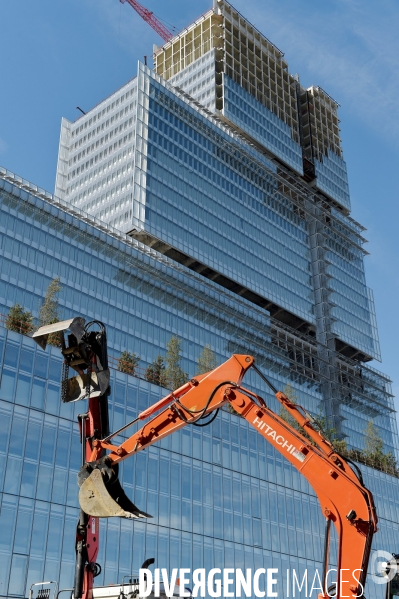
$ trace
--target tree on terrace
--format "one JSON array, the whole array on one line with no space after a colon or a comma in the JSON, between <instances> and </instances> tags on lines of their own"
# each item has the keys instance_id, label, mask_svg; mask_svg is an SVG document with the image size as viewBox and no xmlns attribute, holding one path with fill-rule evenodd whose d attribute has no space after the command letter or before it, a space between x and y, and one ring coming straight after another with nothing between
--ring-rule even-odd
<instances>
[{"instance_id":1,"label":"tree on terrace","mask_svg":"<svg viewBox=\"0 0 399 599\"><path fill-rule=\"evenodd\" d=\"M136 353L132 353L125 350L121 354L118 360L118 370L131 375L135 375L138 364L139 364L140 358Z\"/></svg>"},{"instance_id":2,"label":"tree on terrace","mask_svg":"<svg viewBox=\"0 0 399 599\"><path fill-rule=\"evenodd\" d=\"M167 351L165 358L166 366L164 375L166 384L167 387L174 390L186 383L188 379L188 374L183 371L180 365L181 357L181 340L176 336L172 336L166 345Z\"/></svg>"},{"instance_id":3,"label":"tree on terrace","mask_svg":"<svg viewBox=\"0 0 399 599\"><path fill-rule=\"evenodd\" d=\"M5 325L8 330L14 331L24 335L28 335L34 331L33 316L31 312L26 309L26 312L20 304L16 303L10 308L9 312L5 321Z\"/></svg>"},{"instance_id":4,"label":"tree on terrace","mask_svg":"<svg viewBox=\"0 0 399 599\"><path fill-rule=\"evenodd\" d=\"M166 387L165 374L165 366L163 357L160 355L158 355L154 362L148 366L145 373L145 377L147 381L154 384L162 387Z\"/></svg>"},{"instance_id":5,"label":"tree on terrace","mask_svg":"<svg viewBox=\"0 0 399 599\"><path fill-rule=\"evenodd\" d=\"M59 301L58 296L62 288L59 277L57 277L51 281L47 289L43 302L39 306L39 327L47 326L55 323L60 320L59 307ZM60 333L53 333L48 336L47 344L56 346L60 346Z\"/></svg>"},{"instance_id":6,"label":"tree on terrace","mask_svg":"<svg viewBox=\"0 0 399 599\"><path fill-rule=\"evenodd\" d=\"M209 344L204 346L204 347L201 353L198 358L196 374L203 374L208 372L214 369L217 365L217 361L214 353L211 348Z\"/></svg>"}]
</instances>

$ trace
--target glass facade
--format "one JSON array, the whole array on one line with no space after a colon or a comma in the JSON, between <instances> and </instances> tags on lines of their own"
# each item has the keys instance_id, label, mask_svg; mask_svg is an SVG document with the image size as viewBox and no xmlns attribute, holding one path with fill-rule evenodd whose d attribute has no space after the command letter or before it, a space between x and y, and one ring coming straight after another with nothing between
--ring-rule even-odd
<instances>
[{"instance_id":1,"label":"glass facade","mask_svg":"<svg viewBox=\"0 0 399 599\"><path fill-rule=\"evenodd\" d=\"M317 187L350 211L350 201L348 179L346 165L344 160L331 151L327 151L327 155L323 155L320 161L315 159L315 170L317 178Z\"/></svg>"},{"instance_id":2,"label":"glass facade","mask_svg":"<svg viewBox=\"0 0 399 599\"><path fill-rule=\"evenodd\" d=\"M78 211L6 171L0 180L1 220L1 262L0 311L4 314L15 301L37 314L38 302L51 278L60 275L62 318L76 315L103 320L107 327L111 359L126 349L139 353L143 367L164 351L167 340L174 334L182 338L183 369L194 375L197 359L205 344L210 344L220 362L235 351L252 353L265 374L281 389L290 382L300 403L316 415L320 409L323 369L317 362L318 348L300 342L299 333L282 326L263 309L195 273ZM201 429L187 428L122 464L123 488L136 504L154 516L150 522L102 521L101 553L98 560L104 567L96 585L121 582L122 577L136 571L145 557L156 557L158 567L236 567L277 567L281 571L321 568L324 524L316 499L305 480L242 419L223 411L211 426ZM0 327L0 436L3 468L0 475L1 526L0 597L25 597L31 583L45 579L59 580L62 587L70 588L73 577L75 525L78 517L76 475L81 461L76 418L83 404L60 404L61 359L58 349L43 351L30 339ZM371 411L387 449L398 452L398 438L388 380L364 365L358 395L350 378L352 363L340 358L347 371L347 384L342 377L341 395L353 445L361 448ZM115 431L166 392L140 378L112 370L111 427ZM374 548L396 551L398 508L397 479L366 468L368 483L376 496L380 525ZM272 409L278 411L278 403L259 379L248 377L248 384L265 398ZM380 586L367 588L368 597L382 597Z\"/></svg>"},{"instance_id":3,"label":"glass facade","mask_svg":"<svg viewBox=\"0 0 399 599\"><path fill-rule=\"evenodd\" d=\"M277 191L271 172L264 170L262 179L249 167L243 173L242 162L245 158L245 148L240 156L240 146L231 148L227 137L166 90L154 80L149 89L149 97L143 97L149 112L145 143L142 149L137 144L136 155L141 150L141 160L146 165L145 190L145 221L142 225L146 231L246 287L300 315L307 320L312 320L311 286L306 229L304 221L294 215L285 218L270 209L266 199Z\"/></svg>"},{"instance_id":4,"label":"glass facade","mask_svg":"<svg viewBox=\"0 0 399 599\"><path fill-rule=\"evenodd\" d=\"M337 210L332 210L332 216L325 241L325 249L326 270L330 279L328 285L332 307L332 315L334 319L332 330L337 337L351 346L360 349L377 360L381 359L373 296L372 292L366 285L364 266L364 252L361 246L363 240L359 226L348 218L343 216Z\"/></svg>"},{"instance_id":5,"label":"glass facade","mask_svg":"<svg viewBox=\"0 0 399 599\"><path fill-rule=\"evenodd\" d=\"M133 212L136 227L225 276L310 323L315 323L315 282L312 278L311 249L309 234L314 224L313 214L303 201L298 203L288 198L284 187L286 174L265 160L262 154L249 146L229 137L223 128L189 104L143 66L139 65L138 123L142 134L136 136L135 161L136 184L134 191ZM338 338L374 358L380 359L378 337L375 325L374 306L365 282L361 229L355 222L334 208L319 215L323 228L324 259L329 277L328 289L334 321L333 332Z\"/></svg>"},{"instance_id":6,"label":"glass facade","mask_svg":"<svg viewBox=\"0 0 399 599\"><path fill-rule=\"evenodd\" d=\"M194 61L188 66L179 71L177 75L173 76L169 79L170 83L175 87L182 89L204 107L214 113L216 109L215 71L215 63L216 57L214 48L205 54L200 58Z\"/></svg>"},{"instance_id":7,"label":"glass facade","mask_svg":"<svg viewBox=\"0 0 399 599\"><path fill-rule=\"evenodd\" d=\"M56 196L62 199L66 199L72 204L119 228L123 228L132 220L131 204L133 185L133 152L135 137L137 102L137 80L133 79L90 111L89 117L71 123L66 119L62 119L55 191Z\"/></svg>"},{"instance_id":8,"label":"glass facade","mask_svg":"<svg viewBox=\"0 0 399 599\"><path fill-rule=\"evenodd\" d=\"M104 568L95 585L120 583L123 577L137 571L146 557L155 557L157 567L211 568L216 567L253 568L276 567L282 573L288 568L301 572L308 567L310 577L316 568L320 571L324 537L324 519L313 492L303 477L251 428L242 419L223 411L212 425L204 429L186 428L133 458L122 462L121 477L125 490L137 505L154 516L149 522L110 520L101 520L101 549L98 561ZM31 584L41 580L59 580L61 588L70 588L73 580L75 527L78 518L76 477L80 464L80 445L76 418L83 404L61 404L59 391L61 362L58 350L42 351L31 339L0 328L0 345L1 381L0 394L1 460L4 465L0 478L0 597L25 597ZM379 517L379 531L374 540L374 548L395 551L399 527L398 479L362 466L366 483L374 493ZM160 397L162 390L145 381L111 369L112 400L110 408L111 428L116 429ZM369 584L366 590L368 598L382 597L381 587ZM279 596L285 595L279 583Z\"/></svg>"},{"instance_id":9,"label":"glass facade","mask_svg":"<svg viewBox=\"0 0 399 599\"><path fill-rule=\"evenodd\" d=\"M249 297L255 295L268 308L273 305L316 329L316 336L332 335L344 344L361 352L365 359L381 359L372 296L365 283L361 227L335 206L328 206L321 190L346 209L350 209L345 163L341 157L321 146L319 160L315 161L317 178L314 188L297 176L303 173L301 144L294 140L292 128L227 74L223 74L224 106L218 119L205 107L215 88L211 75L217 60L217 50L213 48L172 77L175 88L139 62L137 77L72 124L63 120L60 150L56 190L66 201L150 245L172 248L201 266L202 272L209 271L230 281L228 288L238 287ZM326 276L321 294L328 297L330 323L318 314L320 275ZM316 226L319 232L316 242L321 250L312 247L310 236ZM326 265L326 273L318 272L321 264ZM319 207L315 223L314 203ZM292 325L294 321L285 316L285 321Z\"/></svg>"},{"instance_id":10,"label":"glass facade","mask_svg":"<svg viewBox=\"0 0 399 599\"><path fill-rule=\"evenodd\" d=\"M288 125L238 84L225 75L224 80L224 105L223 114L231 121L237 124L241 130L245 131L264 147L299 174L303 175L302 152L300 144L293 140L291 129Z\"/></svg>"},{"instance_id":11,"label":"glass facade","mask_svg":"<svg viewBox=\"0 0 399 599\"><path fill-rule=\"evenodd\" d=\"M139 63L137 77L77 121L68 125L70 144L66 188L61 197L75 206L145 242L139 232L145 233L153 244L158 240L225 278L268 303L279 307L317 328L317 293L319 256L312 252L310 234L315 225L313 209L306 202L321 201L317 193L297 178L290 182L295 172L301 172L301 146L292 139L291 128L225 74L223 79L225 92L224 116L261 144L258 148L192 100ZM324 293L329 295L331 323L330 332L343 343L360 350L367 358L381 359L372 296L365 283L361 227L337 208L319 210L317 226L323 231L316 241L324 250L323 258L329 279ZM215 50L211 50L172 79L196 95L209 87L209 73L215 57ZM342 176L343 159L336 156L323 162L330 165L335 178ZM282 160L292 169L285 169L261 152L261 146Z\"/></svg>"}]
</instances>

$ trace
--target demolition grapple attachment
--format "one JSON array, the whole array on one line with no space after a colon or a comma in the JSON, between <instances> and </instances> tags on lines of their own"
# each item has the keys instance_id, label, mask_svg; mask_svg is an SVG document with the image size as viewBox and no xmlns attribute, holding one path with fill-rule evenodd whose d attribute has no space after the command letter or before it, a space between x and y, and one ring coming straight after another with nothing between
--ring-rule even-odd
<instances>
[{"instance_id":1,"label":"demolition grapple attachment","mask_svg":"<svg viewBox=\"0 0 399 599\"><path fill-rule=\"evenodd\" d=\"M81 317L75 317L75 318L62 321L41 327L32 335L32 337L44 351L45 350L50 336L58 336L61 345L62 332L69 330L73 334L76 339L77 343L81 343L83 337L85 333L85 320Z\"/></svg>"},{"instance_id":2,"label":"demolition grapple attachment","mask_svg":"<svg viewBox=\"0 0 399 599\"><path fill-rule=\"evenodd\" d=\"M79 496L79 502L81 507L84 512L93 516L103 518L113 517L136 518L148 518L152 516L140 510L130 501L123 490L118 478L118 465L111 465L106 457L95 463L87 463L82 467L78 476L78 483L80 487Z\"/></svg>"},{"instance_id":3,"label":"demolition grapple attachment","mask_svg":"<svg viewBox=\"0 0 399 599\"><path fill-rule=\"evenodd\" d=\"M106 517L143 518L152 517L137 508L128 498L122 488L118 478L118 464L112 464L110 459L103 455L97 462L86 462L94 446L94 441L106 438L109 434L108 405L108 397L110 393L110 374L108 366L105 324L98 321L93 321L86 324L84 318L79 317L39 328L32 337L45 350L47 343L59 346L64 359L62 383L62 401L73 402L83 399L89 398L89 411L79 416L81 436L83 465L78 477L79 490L79 502L84 513L93 517ZM73 369L78 374L68 379L69 368Z\"/></svg>"},{"instance_id":4,"label":"demolition grapple attachment","mask_svg":"<svg viewBox=\"0 0 399 599\"><path fill-rule=\"evenodd\" d=\"M89 397L94 398L108 395L110 376L107 359L106 336L104 325L97 321L86 323L82 317L75 318L59 322L39 328L32 336L42 349L46 349L47 343L59 346L64 359L64 365L62 381L62 401L68 403L84 399ZM68 379L69 368L73 369L78 374ZM101 330L90 330L93 324L98 326Z\"/></svg>"}]
</instances>

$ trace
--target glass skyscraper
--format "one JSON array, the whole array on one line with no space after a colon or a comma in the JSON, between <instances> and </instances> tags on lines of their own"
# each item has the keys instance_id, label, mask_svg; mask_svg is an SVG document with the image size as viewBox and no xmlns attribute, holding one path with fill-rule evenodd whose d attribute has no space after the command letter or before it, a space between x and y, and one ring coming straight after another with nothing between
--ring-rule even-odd
<instances>
[{"instance_id":1,"label":"glass skyscraper","mask_svg":"<svg viewBox=\"0 0 399 599\"><path fill-rule=\"evenodd\" d=\"M304 89L289 72L283 53L223 0L156 53L154 73L139 62L137 77L75 122L62 121L55 196L4 169L0 170L0 314L0 450L2 454L0 473L0 597L25 597L33 581L56 579L64 589L72 586L77 502L76 476L81 458L76 418L83 404L65 405L60 401L61 354L56 348L42 351L30 338L5 329L4 321L10 307L18 303L37 316L39 302L52 279L60 276L62 317L81 316L106 323L112 368L111 429L119 428L167 392L145 380L145 368L166 351L168 339L177 335L182 341L182 369L193 376L202 349L209 344L219 363L235 352L255 355L257 364L281 391L289 383L299 403L314 415L322 414L352 449L364 449L366 425L372 420L388 452L399 458L398 436L390 380L367 363L380 357L372 294L365 281L363 227L351 217L346 170L339 138L337 103L321 88ZM156 567L296 568L321 571L325 522L312 489L300 475L238 416L223 411L211 426L199 430L188 427L122 464L122 485L137 506L154 516L149 522L109 520L101 522L101 573L95 584L116 584L139 567L146 557L156 557ZM372 548L398 552L399 489L398 478L362 465L366 483L375 495L380 523ZM125 349L141 357L135 377L116 371L117 359ZM267 387L249 374L247 382L278 413L279 405ZM369 584L366 597L382 597L383 587Z\"/></svg>"}]
</instances>

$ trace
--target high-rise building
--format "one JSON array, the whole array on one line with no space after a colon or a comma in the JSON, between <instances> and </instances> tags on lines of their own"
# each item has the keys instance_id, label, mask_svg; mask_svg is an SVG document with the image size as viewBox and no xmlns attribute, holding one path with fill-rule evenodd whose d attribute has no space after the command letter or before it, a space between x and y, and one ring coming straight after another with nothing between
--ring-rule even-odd
<instances>
[{"instance_id":1,"label":"high-rise building","mask_svg":"<svg viewBox=\"0 0 399 599\"><path fill-rule=\"evenodd\" d=\"M227 3L219 0L211 11L157 51L155 58L155 74L139 63L137 77L72 124L63 119L55 195L112 225L269 311L276 319L312 337L328 349L322 356L329 382L324 391L324 407L332 426L346 434L344 416L334 384L335 352L361 363L380 358L372 292L366 285L364 271L363 227L351 218L346 169L340 144L336 103L320 88L302 89L297 78L290 75L283 54Z\"/></svg>"},{"instance_id":2,"label":"high-rise building","mask_svg":"<svg viewBox=\"0 0 399 599\"><path fill-rule=\"evenodd\" d=\"M372 420L386 451L399 458L399 442L389 378L367 364L380 356L372 294L365 281L363 228L351 216L346 170L339 138L337 103L320 88L303 89L297 76L290 75L283 54L224 0L218 0L212 10L155 52L155 73L139 63L137 77L74 122L62 121L55 196L6 171L0 171L1 248L0 311L5 315L16 302L37 316L38 305L50 280L60 276L60 317L82 316L106 323L112 365L112 429L118 428L166 392L146 380L145 368L164 352L172 335L181 338L182 370L193 376L202 349L209 344L220 363L234 352L254 354L259 366L280 390L289 385L298 402L314 415L321 414L352 449L364 449L367 424ZM156 557L158 567L222 567L249 568L270 567L321 570L324 524L314 493L304 479L236 415L224 411L213 424L200 430L187 428L122 464L123 485L137 506L154 515L152 522L104 522L99 562L104 566L98 584L119 583L148 557ZM29 338L0 326L0 450L5 468L0 471L0 597L25 597L32 581L58 579L62 587L70 587L73 579L74 531L77 515L76 481L80 452L76 419L82 405L62 405L59 396L61 361L57 348L44 352ZM380 522L373 548L396 552L399 527L398 478L362 465L367 484L375 495ZM116 370L118 357L125 350L137 353L141 360L134 377ZM278 412L278 403L261 381L250 376L248 382ZM382 597L383 587L369 584L367 597Z\"/></svg>"}]
</instances>

